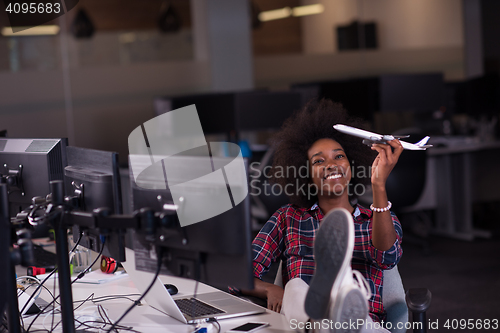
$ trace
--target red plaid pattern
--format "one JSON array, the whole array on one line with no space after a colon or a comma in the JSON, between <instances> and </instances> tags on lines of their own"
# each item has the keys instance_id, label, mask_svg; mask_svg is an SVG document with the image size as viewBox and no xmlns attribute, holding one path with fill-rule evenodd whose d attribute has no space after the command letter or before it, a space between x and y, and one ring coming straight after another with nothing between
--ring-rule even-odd
<instances>
[{"instance_id":1,"label":"red plaid pattern","mask_svg":"<svg viewBox=\"0 0 500 333\"><path fill-rule=\"evenodd\" d=\"M269 269L271 263L281 260L285 263L283 269L283 281L285 285L290 279L298 277L309 283L314 273L315 267L313 249L313 242L320 222L323 218L323 214L317 204L308 209L289 204L282 207L274 213L258 234L252 243L254 276L260 279ZM398 263L402 254L401 242L402 238L402 230L400 222L395 215L391 212L393 222L397 235L397 239L391 248L386 251L379 251L371 244L372 222L373 211L356 204L354 215L355 242L352 260L352 268L361 272L370 284L373 295L369 301L369 309L372 319L379 322L385 320L386 314L382 303L383 279L383 270L392 268Z\"/></svg>"}]
</instances>

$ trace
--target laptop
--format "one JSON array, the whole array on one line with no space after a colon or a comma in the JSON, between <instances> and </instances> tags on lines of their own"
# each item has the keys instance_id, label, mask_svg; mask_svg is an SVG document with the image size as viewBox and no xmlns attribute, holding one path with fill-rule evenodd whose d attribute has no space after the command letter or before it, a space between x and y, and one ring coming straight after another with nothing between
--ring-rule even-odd
<instances>
[{"instance_id":1,"label":"laptop","mask_svg":"<svg viewBox=\"0 0 500 333\"><path fill-rule=\"evenodd\" d=\"M158 277L152 287L144 299L151 307L184 323L189 324L206 321L210 318L214 318L218 320L223 319L256 314L266 312L265 308L259 306L229 294L222 291L218 291L196 295L196 299L191 295L182 295L173 298ZM121 263L140 293L144 293L155 275L150 272L138 271L135 267L135 255L133 250L126 248L126 255L127 261Z\"/></svg>"}]
</instances>

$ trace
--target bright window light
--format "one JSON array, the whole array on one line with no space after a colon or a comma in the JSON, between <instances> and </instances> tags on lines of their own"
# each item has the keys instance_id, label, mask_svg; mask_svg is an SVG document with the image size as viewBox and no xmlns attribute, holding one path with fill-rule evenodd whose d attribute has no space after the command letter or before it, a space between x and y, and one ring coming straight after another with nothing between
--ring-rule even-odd
<instances>
[{"instance_id":1,"label":"bright window light","mask_svg":"<svg viewBox=\"0 0 500 333\"><path fill-rule=\"evenodd\" d=\"M58 25L40 25L42 26L30 27L17 27L24 30L14 33L10 27L4 27L1 32L3 36L9 37L26 36L52 35L58 34L60 29Z\"/></svg>"}]
</instances>

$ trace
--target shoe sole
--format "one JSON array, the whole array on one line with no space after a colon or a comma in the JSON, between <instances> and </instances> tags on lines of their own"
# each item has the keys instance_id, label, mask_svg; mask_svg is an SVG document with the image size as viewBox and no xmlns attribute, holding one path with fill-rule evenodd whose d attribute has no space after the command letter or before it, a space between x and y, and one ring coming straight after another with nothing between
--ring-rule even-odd
<instances>
[{"instance_id":1,"label":"shoe sole","mask_svg":"<svg viewBox=\"0 0 500 333\"><path fill-rule=\"evenodd\" d=\"M350 215L345 209L335 209L325 216L318 231L314 244L314 251L315 261L321 265L316 264L316 270L310 283L307 295L305 301L305 309L308 316L313 319L322 319L327 317L328 313L333 284L339 273L345 265L346 252L353 250L352 229Z\"/></svg>"},{"instance_id":2,"label":"shoe sole","mask_svg":"<svg viewBox=\"0 0 500 333\"><path fill-rule=\"evenodd\" d=\"M368 310L366 299L360 289L347 287L347 292L345 289L340 292L331 311L332 328L331 332L336 333L357 333L361 331L367 318Z\"/></svg>"}]
</instances>

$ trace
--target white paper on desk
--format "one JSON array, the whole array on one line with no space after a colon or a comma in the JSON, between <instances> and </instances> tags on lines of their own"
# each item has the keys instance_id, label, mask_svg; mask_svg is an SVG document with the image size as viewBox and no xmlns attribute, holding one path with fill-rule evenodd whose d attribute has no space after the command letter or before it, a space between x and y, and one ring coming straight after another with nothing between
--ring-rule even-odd
<instances>
[{"instance_id":1,"label":"white paper on desk","mask_svg":"<svg viewBox=\"0 0 500 333\"><path fill-rule=\"evenodd\" d=\"M99 270L98 270L88 273L83 277L75 282L76 283L99 284L105 283L119 279L129 275L124 271L119 271L112 274L104 273ZM37 278L43 281L48 274L43 274L41 275L37 275ZM51 278L57 278L58 274L54 273ZM77 277L72 276L70 281L72 281Z\"/></svg>"}]
</instances>

